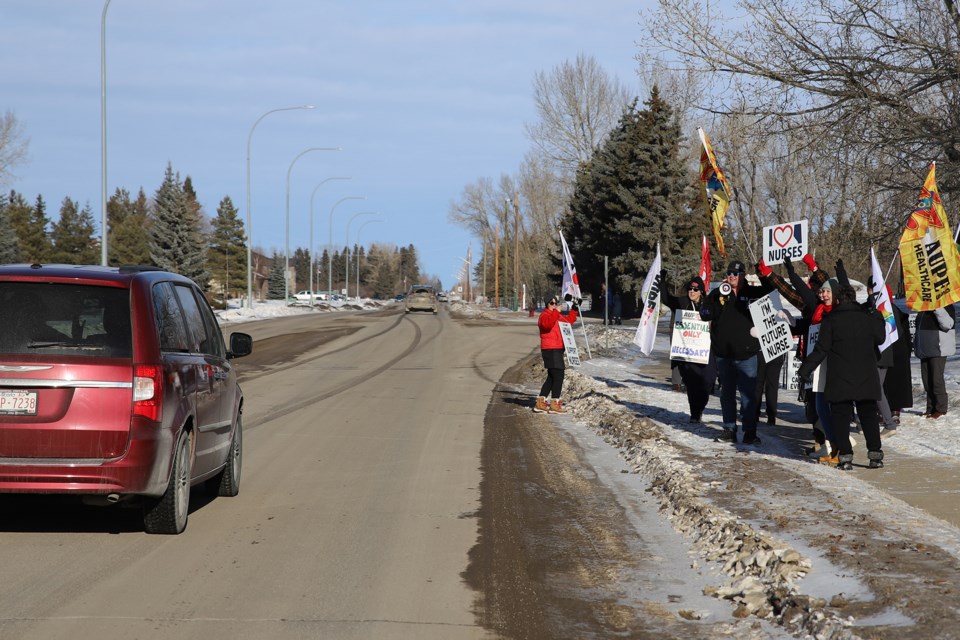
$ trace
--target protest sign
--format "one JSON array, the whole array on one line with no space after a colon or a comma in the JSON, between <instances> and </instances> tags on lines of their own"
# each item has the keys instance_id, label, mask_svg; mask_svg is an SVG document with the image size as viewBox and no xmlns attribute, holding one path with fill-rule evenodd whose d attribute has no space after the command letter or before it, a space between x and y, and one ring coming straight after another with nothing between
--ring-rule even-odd
<instances>
[{"instance_id":1,"label":"protest sign","mask_svg":"<svg viewBox=\"0 0 960 640\"><path fill-rule=\"evenodd\" d=\"M581 367L581 361L576 343L572 324L565 322L558 322L560 329L564 344L567 359L570 365L574 367Z\"/></svg>"},{"instance_id":2,"label":"protest sign","mask_svg":"<svg viewBox=\"0 0 960 640\"><path fill-rule=\"evenodd\" d=\"M789 324L777 315L782 308L778 293L775 291L750 303L749 308L761 347L761 352L765 362L769 362L788 352L792 343L792 337Z\"/></svg>"},{"instance_id":3,"label":"protest sign","mask_svg":"<svg viewBox=\"0 0 960 640\"><path fill-rule=\"evenodd\" d=\"M676 310L674 318L670 352L670 359L680 361L704 364L708 363L710 351L710 323L701 319L698 312L689 310Z\"/></svg>"},{"instance_id":4,"label":"protest sign","mask_svg":"<svg viewBox=\"0 0 960 640\"><path fill-rule=\"evenodd\" d=\"M807 221L803 220L764 227L762 237L763 260L767 265L782 264L787 258L791 261L799 261L807 252Z\"/></svg>"}]
</instances>

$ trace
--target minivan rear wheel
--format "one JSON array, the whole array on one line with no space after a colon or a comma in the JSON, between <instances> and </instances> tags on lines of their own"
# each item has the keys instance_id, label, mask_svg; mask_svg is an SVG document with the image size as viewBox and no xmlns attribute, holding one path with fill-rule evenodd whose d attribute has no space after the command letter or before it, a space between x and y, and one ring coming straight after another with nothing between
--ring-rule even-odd
<instances>
[{"instance_id":1,"label":"minivan rear wheel","mask_svg":"<svg viewBox=\"0 0 960 640\"><path fill-rule=\"evenodd\" d=\"M179 534L185 530L188 516L190 491L190 436L185 431L179 438L170 479L165 493L159 498L145 498L143 508L144 529L148 534Z\"/></svg>"},{"instance_id":2,"label":"minivan rear wheel","mask_svg":"<svg viewBox=\"0 0 960 640\"><path fill-rule=\"evenodd\" d=\"M223 497L234 497L238 495L242 465L242 416L238 413L236 421L236 428L231 444L229 456L223 470L207 482L207 488L211 494Z\"/></svg>"}]
</instances>

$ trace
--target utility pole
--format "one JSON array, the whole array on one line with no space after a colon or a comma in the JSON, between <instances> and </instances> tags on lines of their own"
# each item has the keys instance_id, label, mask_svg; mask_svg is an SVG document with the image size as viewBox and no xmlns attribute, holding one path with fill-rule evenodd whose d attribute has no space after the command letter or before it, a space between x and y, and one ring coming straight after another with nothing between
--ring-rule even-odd
<instances>
[{"instance_id":1,"label":"utility pole","mask_svg":"<svg viewBox=\"0 0 960 640\"><path fill-rule=\"evenodd\" d=\"M519 192L516 192L514 201L515 221L515 244L514 267L514 274L513 289L514 299L513 308L515 312L519 309L517 303L518 297L519 267Z\"/></svg>"},{"instance_id":2,"label":"utility pole","mask_svg":"<svg viewBox=\"0 0 960 640\"><path fill-rule=\"evenodd\" d=\"M499 225L498 222L495 226L495 285L494 308L498 310L499 298Z\"/></svg>"}]
</instances>

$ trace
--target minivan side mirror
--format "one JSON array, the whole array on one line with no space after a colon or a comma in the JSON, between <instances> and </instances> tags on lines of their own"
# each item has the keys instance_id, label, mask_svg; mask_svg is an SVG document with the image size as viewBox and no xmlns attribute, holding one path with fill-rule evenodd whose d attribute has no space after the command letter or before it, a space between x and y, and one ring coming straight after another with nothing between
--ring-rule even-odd
<instances>
[{"instance_id":1,"label":"minivan side mirror","mask_svg":"<svg viewBox=\"0 0 960 640\"><path fill-rule=\"evenodd\" d=\"M230 348L227 354L227 358L235 358L249 355L252 351L252 345L253 341L252 337L248 334L240 332L233 332L230 337Z\"/></svg>"}]
</instances>

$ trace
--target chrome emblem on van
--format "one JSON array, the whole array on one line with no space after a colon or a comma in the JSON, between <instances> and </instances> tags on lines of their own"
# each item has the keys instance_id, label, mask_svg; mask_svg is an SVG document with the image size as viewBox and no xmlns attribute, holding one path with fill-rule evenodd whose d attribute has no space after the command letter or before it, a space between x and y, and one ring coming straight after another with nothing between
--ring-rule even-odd
<instances>
[{"instance_id":1,"label":"chrome emblem on van","mask_svg":"<svg viewBox=\"0 0 960 640\"><path fill-rule=\"evenodd\" d=\"M46 366L32 366L22 365L16 366L0 365L0 372L27 372L45 370L52 369L53 367L48 365Z\"/></svg>"}]
</instances>

